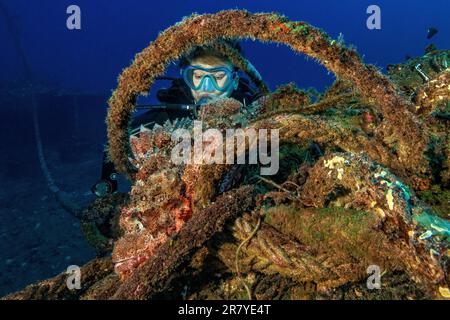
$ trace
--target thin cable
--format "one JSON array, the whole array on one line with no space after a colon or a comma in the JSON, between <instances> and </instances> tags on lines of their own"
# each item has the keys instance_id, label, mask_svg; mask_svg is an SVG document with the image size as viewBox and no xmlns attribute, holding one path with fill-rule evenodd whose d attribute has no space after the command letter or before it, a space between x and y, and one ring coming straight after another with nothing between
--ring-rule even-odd
<instances>
[{"instance_id":1,"label":"thin cable","mask_svg":"<svg viewBox=\"0 0 450 320\"><path fill-rule=\"evenodd\" d=\"M236 251L235 264L235 266L238 278L239 278L246 290L248 297L249 300L252 300L252 296L250 288L248 286L242 277L240 272L239 265L239 254L242 247L249 241L254 237L260 226L261 222L261 217L258 217L258 221L256 226L248 237L241 242Z\"/></svg>"},{"instance_id":2,"label":"thin cable","mask_svg":"<svg viewBox=\"0 0 450 320\"><path fill-rule=\"evenodd\" d=\"M62 191L55 183L53 179L44 156L42 139L41 137L39 124L37 112L37 107L38 105L36 97L33 93L31 97L32 101L32 110L34 130L36 140L36 144L39 162L42 172L47 182L47 184L51 192L55 195L56 199L63 209L75 217L79 219L81 216L82 212L76 203L71 199L67 193Z\"/></svg>"},{"instance_id":3,"label":"thin cable","mask_svg":"<svg viewBox=\"0 0 450 320\"><path fill-rule=\"evenodd\" d=\"M48 185L49 189L55 194L59 192L60 190L56 185L51 175L46 162L43 151L42 138L41 140L40 129L37 114L37 104L36 97L34 94L31 96L32 102L32 109L34 129L35 136L36 140L36 144L40 166Z\"/></svg>"}]
</instances>

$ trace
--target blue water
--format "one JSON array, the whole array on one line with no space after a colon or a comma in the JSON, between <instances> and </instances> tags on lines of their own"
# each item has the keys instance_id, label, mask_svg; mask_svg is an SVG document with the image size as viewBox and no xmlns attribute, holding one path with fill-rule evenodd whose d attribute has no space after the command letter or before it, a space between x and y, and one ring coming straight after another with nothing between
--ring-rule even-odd
<instances>
[{"instance_id":1,"label":"blue water","mask_svg":"<svg viewBox=\"0 0 450 320\"><path fill-rule=\"evenodd\" d=\"M440 48L450 48L450 2L446 0L421 1L417 0L379 0L375 1L355 0L336 1L332 0L308 1L277 0L267 1L242 0L224 1L193 0L151 1L139 0L121 1L99 0L43 0L31 2L27 0L4 1L17 18L24 45L34 72L40 77L60 86L98 93L108 93L115 87L117 74L129 64L135 53L141 50L163 30L193 12L209 13L232 8L246 9L252 12L278 11L293 20L304 20L327 31L332 37L337 38L341 32L346 42L356 46L367 62L384 68L388 63L403 62L406 53L412 56L421 55L430 41L426 39L427 28L434 25L440 32L431 40ZM324 70L298 56L294 56L287 48L274 46L249 44L244 46L247 55L272 87L288 81L295 81L301 86L322 88L331 82ZM11 40L0 20L0 38L2 42L2 52L0 80L11 79L20 76L20 66L15 58L15 50L10 46ZM66 8L71 4L78 4L82 13L82 30L70 31L66 28ZM370 30L366 28L366 9L371 3L381 7L382 21L381 30Z\"/></svg>"},{"instance_id":2,"label":"blue water","mask_svg":"<svg viewBox=\"0 0 450 320\"><path fill-rule=\"evenodd\" d=\"M99 175L102 146L105 140L105 128L106 100L116 85L117 77L121 70L129 65L135 54L147 46L160 32L193 12L210 13L225 9L246 9L252 12L278 12L293 20L305 21L324 30L334 38L343 37L346 43L356 46L365 62L373 64L384 70L388 64L404 62L406 53L413 57L422 55L426 46L433 42L440 49L450 49L450 0L419 1L365 0L321 0L317 1L283 0L236 0L230 1L192 0L155 1L141 0L118 1L106 0L0 0L7 9L15 27L13 36L4 16L0 14L0 133L2 140L0 155L0 289L0 295L19 289L31 282L57 275L69 264L82 264L96 255L80 234L78 221L59 207L47 189L38 161L29 98L4 97L6 84L18 87L25 84L25 71L14 44L14 39L19 39L30 66L32 81L58 92L59 97L49 97L41 101L39 115L45 154L56 183L63 188L89 201L89 188ZM272 89L281 84L293 81L303 88L313 87L322 90L332 83L334 77L314 62L294 54L287 47L245 41L243 45L244 52ZM66 25L66 7L74 3L82 9L81 30L67 30ZM369 30L366 26L366 7L376 3L381 9L381 30ZM91 94L91 98L73 103L73 93ZM426 39L427 29L432 26L440 30L432 40Z\"/></svg>"}]
</instances>

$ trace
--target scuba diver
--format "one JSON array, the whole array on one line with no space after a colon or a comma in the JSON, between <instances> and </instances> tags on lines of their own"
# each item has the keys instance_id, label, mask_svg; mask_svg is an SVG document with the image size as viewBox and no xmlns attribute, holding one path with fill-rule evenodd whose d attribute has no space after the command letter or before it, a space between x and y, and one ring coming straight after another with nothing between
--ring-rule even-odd
<instances>
[{"instance_id":1,"label":"scuba diver","mask_svg":"<svg viewBox=\"0 0 450 320\"><path fill-rule=\"evenodd\" d=\"M196 110L205 104L210 103L218 99L230 97L239 101L245 105L249 105L263 95L259 89L251 84L249 80L239 75L240 69L232 63L230 59L219 50L210 46L198 46L185 56L180 59L179 66L182 78L161 77L156 80L172 80L171 86L166 89L160 89L157 93L157 98L161 105L136 106L137 109L149 109L144 113L131 121L131 133L142 125L150 129L157 124L162 125L168 120L173 121L178 118L188 117L194 119L196 115ZM108 160L106 150L103 156L101 179L91 188L92 192L99 197L116 192L118 188L118 174L112 162ZM242 50L238 42L230 40L222 40L240 54Z\"/></svg>"}]
</instances>

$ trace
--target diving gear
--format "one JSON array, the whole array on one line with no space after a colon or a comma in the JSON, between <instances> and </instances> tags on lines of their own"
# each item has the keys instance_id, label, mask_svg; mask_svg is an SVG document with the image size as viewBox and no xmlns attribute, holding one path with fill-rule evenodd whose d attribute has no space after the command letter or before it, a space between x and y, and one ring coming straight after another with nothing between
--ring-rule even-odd
<instances>
[{"instance_id":1,"label":"diving gear","mask_svg":"<svg viewBox=\"0 0 450 320\"><path fill-rule=\"evenodd\" d=\"M168 106L162 108L168 110L161 110L161 107L157 107L153 108L150 104L140 106L136 106L137 109L150 109L148 110L156 109L165 113L169 113L171 114L180 112L185 113L185 111L178 111L179 107L172 108L172 105L186 104L189 105L199 104L199 100L195 101L191 88L187 84L182 78L174 79L170 87L160 89L156 92L157 100L162 104ZM247 105L260 98L264 94L255 84L244 77L239 76L236 82L237 88L230 86L231 94L227 95L227 96L235 99Z\"/></svg>"},{"instance_id":2,"label":"diving gear","mask_svg":"<svg viewBox=\"0 0 450 320\"><path fill-rule=\"evenodd\" d=\"M156 111L177 111L182 112L187 116L192 117L196 117L198 109L199 109L200 103L196 104L148 104L138 105L136 106L136 110L140 110L144 109Z\"/></svg>"},{"instance_id":3,"label":"diving gear","mask_svg":"<svg viewBox=\"0 0 450 320\"><path fill-rule=\"evenodd\" d=\"M96 196L101 197L105 196L105 195L113 193L113 188L112 183L106 180L99 180L92 188L92 194L93 192Z\"/></svg>"},{"instance_id":4,"label":"diving gear","mask_svg":"<svg viewBox=\"0 0 450 320\"><path fill-rule=\"evenodd\" d=\"M193 111L197 105L193 104L144 104L142 105L136 105L136 110L142 109L157 110L169 110L188 111Z\"/></svg>"},{"instance_id":5,"label":"diving gear","mask_svg":"<svg viewBox=\"0 0 450 320\"><path fill-rule=\"evenodd\" d=\"M196 119L201 103L211 103L211 97L217 98L217 95L211 95L210 99L207 97L196 104L190 88L183 79L179 78L173 80L169 77L160 77L156 80L172 80L172 85L167 88L162 88L157 91L157 99L162 104L139 104L134 107L141 111L148 110L148 111L135 117L130 124L130 134L134 134L139 131L141 125L150 128L155 124L163 124L168 120L173 120L185 117ZM92 193L99 197L116 192L119 184L117 180L111 179L111 174L117 173L114 163L110 161L105 150L103 157L101 173L101 177L91 189ZM249 80L243 77L239 77L237 84L237 89L232 91L231 97L245 104L250 104L261 97L262 93L249 82ZM231 91L234 86L230 86Z\"/></svg>"},{"instance_id":6,"label":"diving gear","mask_svg":"<svg viewBox=\"0 0 450 320\"><path fill-rule=\"evenodd\" d=\"M103 156L102 168L100 180L93 185L91 189L92 193L99 197L102 197L108 194L111 194L117 191L118 187L118 180L117 182L118 174L113 163L109 160L106 151L104 151Z\"/></svg>"},{"instance_id":7,"label":"diving gear","mask_svg":"<svg viewBox=\"0 0 450 320\"><path fill-rule=\"evenodd\" d=\"M229 67L223 66L211 68L206 68L199 66L191 65L181 70L184 80L189 87L193 90L198 91L211 92L218 91L223 92L227 92L233 85L238 74Z\"/></svg>"}]
</instances>

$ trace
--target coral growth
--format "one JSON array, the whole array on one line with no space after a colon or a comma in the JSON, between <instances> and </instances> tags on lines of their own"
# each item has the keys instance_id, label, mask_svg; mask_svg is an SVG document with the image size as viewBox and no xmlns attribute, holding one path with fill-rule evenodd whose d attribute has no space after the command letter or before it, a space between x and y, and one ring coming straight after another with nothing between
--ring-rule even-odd
<instances>
[{"instance_id":1,"label":"coral growth","mask_svg":"<svg viewBox=\"0 0 450 320\"><path fill-rule=\"evenodd\" d=\"M119 221L120 233L109 233L115 240L112 256L116 274L109 272L78 298L89 299L146 299L166 297L187 298L335 298L339 291L344 298L449 298L450 228L447 193L449 178L449 128L444 115L448 115L448 70L436 70L432 81L425 73L445 55L436 51L414 61L427 67L411 69L404 65L390 66L390 78L381 74L375 67L363 64L356 52L304 22L293 22L276 14L252 14L245 11L231 10L209 15L193 15L165 31L135 58L134 63L121 74L117 89L111 98L107 122L111 157L120 171L134 179L129 201L110 218ZM188 118L149 129L144 128L130 138L127 129L137 96L148 91L156 76L162 75L168 63L177 59L196 45L210 45L218 38L246 38L282 43L317 60L338 77L330 89L314 101L309 93L289 84L247 106L233 99L223 99L202 107L198 117L208 129L243 128L242 132L257 129L279 129L280 149L280 172L271 177L261 177L256 165L206 164L175 164L170 158L174 145L170 135L179 127L193 134L193 124ZM368 292L363 285L367 276L367 267L377 265L383 272L383 286L392 286L381 294ZM29 289L8 298L28 297ZM409 83L404 70L417 74ZM214 274L221 274L220 280L211 281ZM98 213L86 221L96 221Z\"/></svg>"},{"instance_id":2,"label":"coral growth","mask_svg":"<svg viewBox=\"0 0 450 320\"><path fill-rule=\"evenodd\" d=\"M177 59L196 45L207 44L219 38L249 38L286 44L294 50L314 58L341 79L352 81L358 89L363 100L374 104L384 119L377 127L374 134L380 148L395 149L395 156L390 166L399 174L405 177L420 175L426 173L427 163L423 156L428 141L420 124L409 110L413 109L410 103L398 94L394 85L373 66L364 65L356 52L331 39L323 32L303 22L291 22L284 17L274 14L254 14L240 10L228 10L214 14L194 15L162 32L159 37L138 55L131 66L124 70L119 78L119 83L109 102L110 107L107 119L110 145L110 155L120 171L134 177L135 171L128 160L129 149L127 127L134 109L134 103L138 95L146 93L156 77L163 74L168 63ZM419 180L414 184L421 184Z\"/></svg>"},{"instance_id":3,"label":"coral growth","mask_svg":"<svg viewBox=\"0 0 450 320\"><path fill-rule=\"evenodd\" d=\"M125 204L129 198L129 194L113 194L105 197L99 198L82 213L81 218L81 228L84 235L89 244L96 249L98 254L102 255L111 251L115 240L119 238L122 234L118 221L121 209Z\"/></svg>"},{"instance_id":4,"label":"coral growth","mask_svg":"<svg viewBox=\"0 0 450 320\"><path fill-rule=\"evenodd\" d=\"M450 69L446 69L435 78L436 79L431 80L417 91L415 100L416 106L416 111L423 114L429 114L434 111L434 109L438 107L442 107L442 105L445 109L450 98Z\"/></svg>"},{"instance_id":5,"label":"coral growth","mask_svg":"<svg viewBox=\"0 0 450 320\"><path fill-rule=\"evenodd\" d=\"M220 37L249 38L283 43L316 59L340 78L331 89L312 105L309 95L288 84L254 104L250 113L242 113L244 107L227 99L203 108L200 117L208 127L216 128L239 127L253 129L280 129L280 140L306 147L313 141L325 157L321 158L309 169L302 167L307 176L294 194L272 191L263 196L266 200L273 197L277 205L266 212L276 229L263 226L244 251L248 251L257 270L264 273L280 272L303 281L314 281L322 290L361 280L369 263L375 263L390 271L404 271L418 283L423 284L428 293L435 292L437 286L448 287L448 261L447 222L432 215L430 209L416 198L413 190L426 190L434 180L430 173L433 169L427 157L429 137L425 125L415 115L415 109L411 101L399 94L395 85L373 67L364 65L354 50L345 48L342 43L329 39L327 35L303 22L292 22L275 14L255 14L232 10L211 15L193 16L160 34L158 39L142 52L120 78L118 88L111 98L108 119L111 157L122 171L134 177L127 157L126 125L133 108L133 101L152 84L153 79L164 71L165 65L196 45L207 44ZM188 198L195 217L195 211L192 207L207 208L215 197L222 175L232 168L224 165L210 166L187 166L178 171L179 175L178 187L185 186L171 197L189 194ZM234 237L242 240L254 234L251 222L242 219L235 222ZM138 235L136 239L127 242L130 246L126 252L144 248L144 252L151 252ZM146 190L154 189L153 179L143 183L138 178L135 188L139 185ZM330 206L343 208L348 211L319 211ZM408 189L389 169L413 188ZM135 270L133 274L143 275L144 266ZM446 76L442 75L439 83L445 83ZM344 150L349 153L339 154L335 150ZM282 202L296 200L288 206ZM176 48L170 47L170 43L178 43ZM165 166L158 166L161 175ZM328 114L325 120L319 113ZM231 267L228 259L222 261ZM372 160L378 161L382 166L375 164ZM133 210L140 207L134 203ZM433 105L435 100L426 100ZM295 224L297 214L300 220Z\"/></svg>"},{"instance_id":6,"label":"coral growth","mask_svg":"<svg viewBox=\"0 0 450 320\"><path fill-rule=\"evenodd\" d=\"M5 300L77 300L86 295L88 295L91 290L101 282L105 285L105 279L112 276L113 266L110 258L98 258L89 262L80 269L80 273L81 277L80 282L81 288L74 290L69 289L67 282L68 274L64 272L55 277L29 286L19 292L8 295L3 298Z\"/></svg>"}]
</instances>

